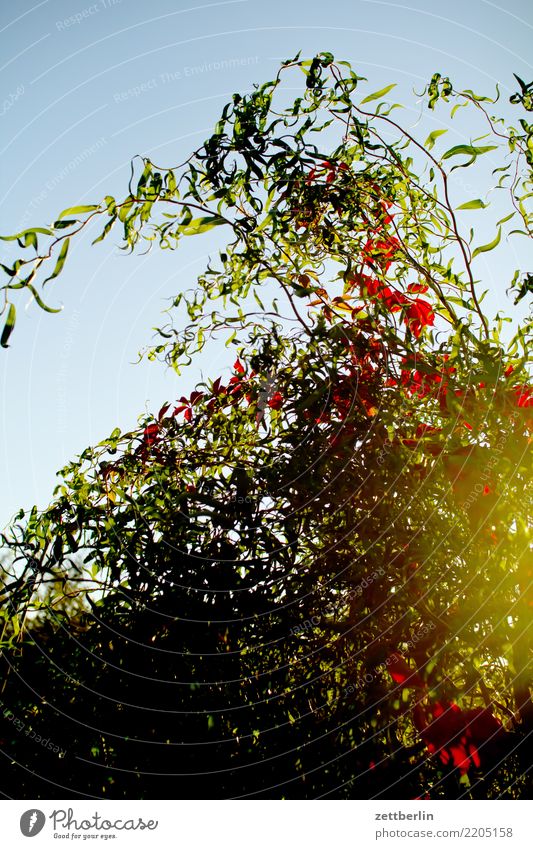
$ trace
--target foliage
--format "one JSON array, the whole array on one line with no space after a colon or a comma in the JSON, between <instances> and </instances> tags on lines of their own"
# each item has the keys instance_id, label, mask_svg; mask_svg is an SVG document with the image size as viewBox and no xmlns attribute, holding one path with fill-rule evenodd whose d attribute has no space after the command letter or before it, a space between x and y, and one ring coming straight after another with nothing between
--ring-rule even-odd
<instances>
[{"instance_id":1,"label":"foliage","mask_svg":"<svg viewBox=\"0 0 533 849\"><path fill-rule=\"evenodd\" d=\"M66 467L49 509L20 517L3 539L7 548L4 591L5 657L12 670L2 699L62 739L70 756L48 760L41 780L31 776L32 750L16 739L17 783L35 798L46 793L46 780L91 796L423 796L519 796L525 787L524 743L533 722L528 634L531 621L530 482L529 447L533 398L528 375L529 322L514 325L512 339L502 338L503 318L483 312L477 269L509 229L530 237L531 137L488 113L490 101L435 74L425 93L429 107L469 107L484 124L483 136L437 153L444 130L433 130L423 144L395 121L388 87L359 98L364 79L328 54L285 62L274 80L227 104L212 136L181 166L165 170L144 157L140 174L134 160L127 197L64 210L53 224L9 237L26 253L6 266L8 299L16 288L27 288L45 309L37 287L60 275L70 240L95 219L105 219L97 242L121 224L124 250L142 246L175 249L183 237L225 227L230 241L191 291L179 293L149 355L182 370L209 340L223 338L238 351L232 375L209 380L124 435L119 430ZM496 162L496 184L509 207L484 245L462 231L463 215L488 216L482 198L454 203L453 170ZM304 71L306 89L291 105L281 84L286 75ZM513 298L527 297L530 277L517 271L509 282ZM180 306L189 314L187 326L175 326Z\"/></svg>"}]
</instances>

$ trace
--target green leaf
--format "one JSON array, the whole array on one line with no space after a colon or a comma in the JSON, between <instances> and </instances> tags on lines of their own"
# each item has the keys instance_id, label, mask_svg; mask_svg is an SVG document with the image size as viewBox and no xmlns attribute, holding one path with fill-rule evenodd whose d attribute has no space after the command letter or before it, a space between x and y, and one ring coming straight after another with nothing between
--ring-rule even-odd
<instances>
[{"instance_id":1,"label":"green leaf","mask_svg":"<svg viewBox=\"0 0 533 849\"><path fill-rule=\"evenodd\" d=\"M118 213L119 220L123 223L127 220L126 219L132 210L134 202L130 195L120 206Z\"/></svg>"},{"instance_id":2,"label":"green leaf","mask_svg":"<svg viewBox=\"0 0 533 849\"><path fill-rule=\"evenodd\" d=\"M442 155L442 159L448 159L454 156L462 154L471 156L474 160L479 155L497 149L496 145L480 146L477 147L472 145L460 144L451 148Z\"/></svg>"},{"instance_id":3,"label":"green leaf","mask_svg":"<svg viewBox=\"0 0 533 849\"><path fill-rule=\"evenodd\" d=\"M63 268L67 255L69 247L70 242L70 238L66 238L61 248L54 270L50 276L46 278L43 282L43 286L49 281L55 278L59 275Z\"/></svg>"},{"instance_id":4,"label":"green leaf","mask_svg":"<svg viewBox=\"0 0 533 849\"><path fill-rule=\"evenodd\" d=\"M54 222L53 226L54 230L65 229L79 222L77 219L66 219L61 221L58 220Z\"/></svg>"},{"instance_id":5,"label":"green leaf","mask_svg":"<svg viewBox=\"0 0 533 849\"><path fill-rule=\"evenodd\" d=\"M207 216L191 220L182 230L184 235L194 235L206 232L214 227L227 223L225 219L219 216Z\"/></svg>"},{"instance_id":6,"label":"green leaf","mask_svg":"<svg viewBox=\"0 0 533 849\"><path fill-rule=\"evenodd\" d=\"M59 215L57 220L60 220L70 215L76 215L88 212L91 212L99 209L99 205L93 205L88 205L76 206L68 208L62 211Z\"/></svg>"},{"instance_id":7,"label":"green leaf","mask_svg":"<svg viewBox=\"0 0 533 849\"><path fill-rule=\"evenodd\" d=\"M466 102L461 102L456 104L453 108L451 112L451 118L453 119L455 115L460 108L465 108L468 104L467 100Z\"/></svg>"},{"instance_id":8,"label":"green leaf","mask_svg":"<svg viewBox=\"0 0 533 849\"><path fill-rule=\"evenodd\" d=\"M14 327L16 318L16 309L14 304L10 304L6 321L2 333L0 340L0 345L4 348L8 348L8 341L10 337Z\"/></svg>"},{"instance_id":9,"label":"green leaf","mask_svg":"<svg viewBox=\"0 0 533 849\"><path fill-rule=\"evenodd\" d=\"M501 227L500 227L496 236L493 241L487 244L481 246L477 248L473 251L472 258L474 258L479 254L493 250L499 243L501 238Z\"/></svg>"},{"instance_id":10,"label":"green leaf","mask_svg":"<svg viewBox=\"0 0 533 849\"><path fill-rule=\"evenodd\" d=\"M501 225L501 224L505 223L513 218L515 214L515 212L511 212L510 214L501 219L497 222L497 226Z\"/></svg>"},{"instance_id":11,"label":"green leaf","mask_svg":"<svg viewBox=\"0 0 533 849\"><path fill-rule=\"evenodd\" d=\"M456 209L461 210L468 210L483 209L489 205L485 203L480 199L474 199L461 205Z\"/></svg>"},{"instance_id":12,"label":"green leaf","mask_svg":"<svg viewBox=\"0 0 533 849\"><path fill-rule=\"evenodd\" d=\"M449 130L446 129L438 129L430 133L426 140L424 144L429 150L433 148L438 137L444 134Z\"/></svg>"},{"instance_id":13,"label":"green leaf","mask_svg":"<svg viewBox=\"0 0 533 849\"><path fill-rule=\"evenodd\" d=\"M469 89L465 89L464 93L468 95L477 102L484 102L495 103L499 97L499 89L496 83L497 98L495 99L489 97L476 94L473 90Z\"/></svg>"},{"instance_id":14,"label":"green leaf","mask_svg":"<svg viewBox=\"0 0 533 849\"><path fill-rule=\"evenodd\" d=\"M92 245L96 244L104 239L112 228L115 223L117 219L117 214L114 214L112 218L109 219L99 236L98 236L93 240Z\"/></svg>"},{"instance_id":15,"label":"green leaf","mask_svg":"<svg viewBox=\"0 0 533 849\"><path fill-rule=\"evenodd\" d=\"M111 196L107 195L104 200L106 204L107 210L110 215L114 215L116 210L116 203L115 199Z\"/></svg>"},{"instance_id":16,"label":"green leaf","mask_svg":"<svg viewBox=\"0 0 533 849\"><path fill-rule=\"evenodd\" d=\"M37 227L22 231L16 235L4 237L0 237L4 241L12 241L16 240L21 248L34 248L37 253L38 245L37 233L42 233L46 235L53 235L51 231L46 228Z\"/></svg>"},{"instance_id":17,"label":"green leaf","mask_svg":"<svg viewBox=\"0 0 533 849\"><path fill-rule=\"evenodd\" d=\"M533 294L533 274L527 274L524 279L519 290L516 298L514 302L515 305L519 303L527 294ZM518 277L518 272L516 272L510 287L511 289L516 282Z\"/></svg>"},{"instance_id":18,"label":"green leaf","mask_svg":"<svg viewBox=\"0 0 533 849\"><path fill-rule=\"evenodd\" d=\"M392 84L387 86L369 95L361 101L361 105L378 99L384 96L396 86L396 82Z\"/></svg>"},{"instance_id":19,"label":"green leaf","mask_svg":"<svg viewBox=\"0 0 533 849\"><path fill-rule=\"evenodd\" d=\"M53 308L48 306L44 302L40 297L36 289L27 280L21 282L21 288L25 288L29 289L38 305L40 308L49 313L58 313L62 311L62 307L60 308Z\"/></svg>"}]
</instances>

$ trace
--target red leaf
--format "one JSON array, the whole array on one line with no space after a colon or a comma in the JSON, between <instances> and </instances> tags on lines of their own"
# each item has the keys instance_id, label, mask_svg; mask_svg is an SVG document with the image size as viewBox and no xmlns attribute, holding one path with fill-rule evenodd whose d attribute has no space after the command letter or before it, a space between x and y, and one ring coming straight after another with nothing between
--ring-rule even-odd
<instances>
[{"instance_id":1,"label":"red leaf","mask_svg":"<svg viewBox=\"0 0 533 849\"><path fill-rule=\"evenodd\" d=\"M171 405L170 404L167 404L163 405L158 414L158 421L162 421L161 420L165 415L169 409Z\"/></svg>"},{"instance_id":2,"label":"red leaf","mask_svg":"<svg viewBox=\"0 0 533 849\"><path fill-rule=\"evenodd\" d=\"M414 336L418 338L423 327L433 325L435 317L431 304L428 302L420 299L411 303L406 313L406 322L410 328Z\"/></svg>"},{"instance_id":3,"label":"red leaf","mask_svg":"<svg viewBox=\"0 0 533 849\"><path fill-rule=\"evenodd\" d=\"M409 303L405 296L401 293L386 286L381 295L381 296L386 305L392 312L397 311L408 303Z\"/></svg>"},{"instance_id":4,"label":"red leaf","mask_svg":"<svg viewBox=\"0 0 533 849\"><path fill-rule=\"evenodd\" d=\"M276 392L268 402L268 405L271 409L278 410L283 406L283 397L280 392Z\"/></svg>"},{"instance_id":5,"label":"red leaf","mask_svg":"<svg viewBox=\"0 0 533 849\"><path fill-rule=\"evenodd\" d=\"M498 742L506 733L501 722L492 715L490 708L475 708L464 712L454 703L443 704L437 701L431 707L426 709L417 704L413 712L414 722L430 753L436 754L444 765L451 764L464 775L472 765L478 768L481 764L480 748L484 758L489 756L490 744Z\"/></svg>"},{"instance_id":6,"label":"red leaf","mask_svg":"<svg viewBox=\"0 0 533 849\"><path fill-rule=\"evenodd\" d=\"M417 426L416 433L416 437L420 438L426 435L439 432L443 429L432 426L425 424L421 423Z\"/></svg>"},{"instance_id":7,"label":"red leaf","mask_svg":"<svg viewBox=\"0 0 533 849\"><path fill-rule=\"evenodd\" d=\"M478 768L480 767L480 759L477 747L472 743L469 747L469 751L470 757L475 766Z\"/></svg>"},{"instance_id":8,"label":"red leaf","mask_svg":"<svg viewBox=\"0 0 533 849\"><path fill-rule=\"evenodd\" d=\"M407 291L414 294L417 293L423 294L427 292L429 288L427 284L423 283L412 283L407 286Z\"/></svg>"},{"instance_id":9,"label":"red leaf","mask_svg":"<svg viewBox=\"0 0 533 849\"><path fill-rule=\"evenodd\" d=\"M159 430L158 424L151 424L145 428L143 433L145 445L150 445L154 444L157 438Z\"/></svg>"},{"instance_id":10,"label":"red leaf","mask_svg":"<svg viewBox=\"0 0 533 849\"><path fill-rule=\"evenodd\" d=\"M516 402L518 407L525 408L533 406L533 387L522 386L520 387L515 387L513 391L516 397Z\"/></svg>"},{"instance_id":11,"label":"red leaf","mask_svg":"<svg viewBox=\"0 0 533 849\"><path fill-rule=\"evenodd\" d=\"M408 681L407 686L415 688L425 688L426 684L420 677L417 672L412 670L402 656L397 653L391 654L386 662L387 668L394 682L398 684L403 684Z\"/></svg>"},{"instance_id":12,"label":"red leaf","mask_svg":"<svg viewBox=\"0 0 533 849\"><path fill-rule=\"evenodd\" d=\"M478 746L498 736L505 732L501 721L494 716L489 708L474 708L464 713L465 721L467 725L469 735Z\"/></svg>"}]
</instances>

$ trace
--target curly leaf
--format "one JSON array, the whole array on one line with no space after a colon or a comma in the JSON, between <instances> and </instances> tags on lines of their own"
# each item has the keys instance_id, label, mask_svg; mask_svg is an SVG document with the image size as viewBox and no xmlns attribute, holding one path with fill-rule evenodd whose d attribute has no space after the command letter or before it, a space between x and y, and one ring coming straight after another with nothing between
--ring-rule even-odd
<instances>
[{"instance_id":1,"label":"curly leaf","mask_svg":"<svg viewBox=\"0 0 533 849\"><path fill-rule=\"evenodd\" d=\"M56 265L51 275L48 276L43 282L43 286L49 281L57 277L61 272L65 263L69 247L70 241L68 237L64 242L62 246L57 260Z\"/></svg>"},{"instance_id":2,"label":"curly leaf","mask_svg":"<svg viewBox=\"0 0 533 849\"><path fill-rule=\"evenodd\" d=\"M384 96L396 86L396 83L387 86L369 95L362 100L360 104L365 104L372 101L376 100Z\"/></svg>"},{"instance_id":3,"label":"curly leaf","mask_svg":"<svg viewBox=\"0 0 533 849\"><path fill-rule=\"evenodd\" d=\"M0 339L0 345L5 348L9 347L8 342L14 327L16 318L16 309L14 304L10 304L6 321Z\"/></svg>"},{"instance_id":4,"label":"curly leaf","mask_svg":"<svg viewBox=\"0 0 533 849\"><path fill-rule=\"evenodd\" d=\"M431 132L424 143L425 147L429 150L433 148L435 144L438 137L444 134L449 130L446 129L438 129Z\"/></svg>"},{"instance_id":5,"label":"curly leaf","mask_svg":"<svg viewBox=\"0 0 533 849\"><path fill-rule=\"evenodd\" d=\"M480 199L474 199L461 205L456 209L461 210L470 210L483 209L489 205L485 203Z\"/></svg>"},{"instance_id":6,"label":"curly leaf","mask_svg":"<svg viewBox=\"0 0 533 849\"><path fill-rule=\"evenodd\" d=\"M473 251L472 258L474 258L481 253L488 252L494 249L499 243L501 239L501 227L500 227L496 236L493 241L487 244L480 246Z\"/></svg>"}]
</instances>

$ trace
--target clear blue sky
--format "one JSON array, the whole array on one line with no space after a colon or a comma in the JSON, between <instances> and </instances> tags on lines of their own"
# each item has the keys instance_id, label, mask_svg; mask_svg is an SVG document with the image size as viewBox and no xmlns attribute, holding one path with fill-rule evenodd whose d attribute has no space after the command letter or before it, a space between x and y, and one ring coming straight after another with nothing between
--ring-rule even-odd
<instances>
[{"instance_id":1,"label":"clear blue sky","mask_svg":"<svg viewBox=\"0 0 533 849\"><path fill-rule=\"evenodd\" d=\"M147 154L163 166L178 163L207 136L228 96L272 77L280 59L326 50L348 60L369 80L373 90L397 80L400 101L415 103L412 88L420 90L435 70L449 75L457 86L492 92L498 80L506 101L513 88L512 71L529 81L533 76L530 60L533 40L533 12L530 0L451 0L444 4L420 0L336 0L327 4L309 0L233 0L211 3L173 0L68 0L3 3L0 12L2 94L0 110L1 190L0 234L50 221L56 212L75 203L97 201L106 193L121 195L129 177L128 161L136 153ZM88 239L73 251L65 273L48 293L48 301L65 306L60 316L44 315L33 305L21 310L10 350L0 352L0 382L3 405L0 420L0 526L5 525L19 506L46 505L51 497L56 470L90 444L101 440L117 425L129 429L144 410L157 411L164 400L175 398L199 376L199 369L182 381L159 364L133 365L138 350L151 339L151 328L159 323L165 300L192 283L203 267L211 243L190 238L177 253L156 253L146 257L123 257L109 241L89 250ZM516 260L512 247L485 272L496 304ZM213 351L200 364L206 374L217 375L228 353ZM480 196L474 184L470 197Z\"/></svg>"}]
</instances>

